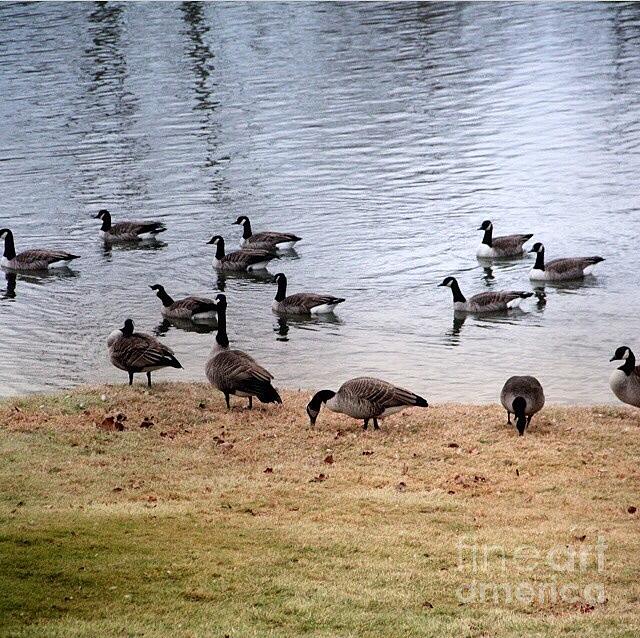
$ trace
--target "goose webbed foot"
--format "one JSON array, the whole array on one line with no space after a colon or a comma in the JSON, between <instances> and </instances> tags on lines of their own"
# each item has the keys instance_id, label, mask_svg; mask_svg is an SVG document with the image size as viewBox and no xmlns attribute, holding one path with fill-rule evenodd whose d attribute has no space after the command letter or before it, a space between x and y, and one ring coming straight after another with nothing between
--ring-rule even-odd
<instances>
[{"instance_id":1,"label":"goose webbed foot","mask_svg":"<svg viewBox=\"0 0 640 638\"><path fill-rule=\"evenodd\" d=\"M509 412L507 412L508 416L508 424L511 424L511 413Z\"/></svg>"}]
</instances>

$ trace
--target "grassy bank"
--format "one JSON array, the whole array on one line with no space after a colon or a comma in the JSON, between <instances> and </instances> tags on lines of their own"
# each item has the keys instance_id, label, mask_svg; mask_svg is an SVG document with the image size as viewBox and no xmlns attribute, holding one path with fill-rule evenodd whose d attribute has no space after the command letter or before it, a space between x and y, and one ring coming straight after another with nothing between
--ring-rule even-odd
<instances>
[{"instance_id":1,"label":"grassy bank","mask_svg":"<svg viewBox=\"0 0 640 638\"><path fill-rule=\"evenodd\" d=\"M449 636L453 637L560 636L637 636L640 631L640 513L640 412L621 408L548 408L533 422L529 435L519 439L497 406L442 406L406 412L384 421L381 432L363 432L357 422L323 411L312 431L303 412L308 394L284 392L285 405L224 411L222 397L199 384L160 384L148 392L143 386L98 388L50 397L38 396L0 403L0 574L0 636L284 636ZM584 587L600 586L606 595L592 604L584 598ZM606 541L603 566L596 562L597 537ZM577 598L552 593L570 583ZM588 557L571 567L571 551ZM474 594L473 583L495 587Z\"/></svg>"}]
</instances>

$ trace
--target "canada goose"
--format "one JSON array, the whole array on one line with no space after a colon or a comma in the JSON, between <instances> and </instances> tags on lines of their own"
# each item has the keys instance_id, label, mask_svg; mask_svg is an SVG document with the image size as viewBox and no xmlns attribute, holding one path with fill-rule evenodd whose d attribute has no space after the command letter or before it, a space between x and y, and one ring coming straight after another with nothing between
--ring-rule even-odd
<instances>
[{"instance_id":1,"label":"canada goose","mask_svg":"<svg viewBox=\"0 0 640 638\"><path fill-rule=\"evenodd\" d=\"M370 377L360 377L349 380L342 385L337 392L330 390L324 390L318 391L307 405L306 410L310 420L310 426L314 425L323 403L331 411L345 414L356 419L363 419L364 423L363 428L367 429L369 421L373 420L374 429L379 429L378 420L400 411L407 407L428 407L427 401L417 394L382 380Z\"/></svg>"},{"instance_id":2,"label":"canada goose","mask_svg":"<svg viewBox=\"0 0 640 638\"><path fill-rule=\"evenodd\" d=\"M522 436L526 428L529 424L533 415L540 411L545 403L545 398L542 386L538 380L532 376L512 376L506 382L501 392L501 403L507 411L508 417L508 423L511 424L511 414L513 413L516 418L516 425L519 435Z\"/></svg>"},{"instance_id":3,"label":"canada goose","mask_svg":"<svg viewBox=\"0 0 640 638\"><path fill-rule=\"evenodd\" d=\"M274 276L274 281L278 286L277 292L274 300L272 304L272 309L276 312L286 314L306 315L313 314L325 314L332 313L337 305L345 301L345 299L326 295L302 292L287 296L286 294L287 284L287 278L283 273L279 273Z\"/></svg>"},{"instance_id":4,"label":"canada goose","mask_svg":"<svg viewBox=\"0 0 640 638\"><path fill-rule=\"evenodd\" d=\"M111 362L115 367L128 372L130 386L133 382L133 374L146 372L149 387L151 387L151 372L165 367L182 368L182 366L175 357L172 350L154 337L147 334L134 332L134 322L128 318L121 329L113 331L108 337L107 342Z\"/></svg>"},{"instance_id":5,"label":"canada goose","mask_svg":"<svg viewBox=\"0 0 640 638\"><path fill-rule=\"evenodd\" d=\"M265 231L253 234L250 221L247 216L242 215L238 217L234 225L243 225L243 240L240 246L247 247L267 248L270 246L276 246L280 249L289 249L294 247L297 242L302 239L294 234L270 231Z\"/></svg>"},{"instance_id":6,"label":"canada goose","mask_svg":"<svg viewBox=\"0 0 640 638\"><path fill-rule=\"evenodd\" d=\"M112 220L111 215L108 210L102 208L94 218L102 220L101 233L102 238L107 242L112 243L138 241L154 237L160 233L166 231L166 227L163 223L155 221L122 221L112 225Z\"/></svg>"},{"instance_id":7,"label":"canada goose","mask_svg":"<svg viewBox=\"0 0 640 638\"><path fill-rule=\"evenodd\" d=\"M163 306L161 311L163 316L171 319L184 320L206 320L215 319L217 315L215 307L215 302L211 299L201 297L191 296L174 301L162 285L154 284L149 287L156 292L157 296L162 302Z\"/></svg>"},{"instance_id":8,"label":"canada goose","mask_svg":"<svg viewBox=\"0 0 640 638\"><path fill-rule=\"evenodd\" d=\"M280 396L271 383L273 375L259 364L249 355L239 350L230 350L228 337L226 331L226 312L227 302L224 294L219 294L214 298L218 316L218 325L215 343L205 368L206 375L209 382L224 394L227 407L230 410L230 395L248 397L249 401L248 408L252 409L252 400L255 395L262 403L282 403Z\"/></svg>"},{"instance_id":9,"label":"canada goose","mask_svg":"<svg viewBox=\"0 0 640 638\"><path fill-rule=\"evenodd\" d=\"M536 261L533 267L530 271L530 279L538 281L562 281L580 279L587 275L591 275L595 265L603 261L604 257L596 256L569 258L560 258L550 261L545 264L545 249L543 243L537 242L533 246L529 252L536 253Z\"/></svg>"},{"instance_id":10,"label":"canada goose","mask_svg":"<svg viewBox=\"0 0 640 638\"><path fill-rule=\"evenodd\" d=\"M623 402L636 407L640 407L640 366L636 366L636 361L635 356L631 349L625 346L616 349L615 353L610 361L624 361L623 365L613 371L610 377L610 386L616 397Z\"/></svg>"},{"instance_id":11,"label":"canada goose","mask_svg":"<svg viewBox=\"0 0 640 638\"><path fill-rule=\"evenodd\" d=\"M16 254L14 240L12 231L6 228L0 230L0 238L4 237L4 252L0 264L4 267L12 270L33 271L40 271L47 270L53 266L66 266L69 261L79 258L79 256L60 250L38 249L32 249Z\"/></svg>"},{"instance_id":12,"label":"canada goose","mask_svg":"<svg viewBox=\"0 0 640 638\"><path fill-rule=\"evenodd\" d=\"M457 281L454 277L446 277L439 286L449 287L453 291L454 311L477 313L502 311L519 307L522 301L527 298L532 297L534 293L522 291L501 291L480 293L473 296L468 300L464 297Z\"/></svg>"},{"instance_id":13,"label":"canada goose","mask_svg":"<svg viewBox=\"0 0 640 638\"><path fill-rule=\"evenodd\" d=\"M531 238L534 234L516 234L505 236L493 237L493 223L489 220L485 220L478 229L484 231L484 235L481 243L477 250L477 257L484 258L503 257L518 256L524 254L523 244Z\"/></svg>"},{"instance_id":14,"label":"canada goose","mask_svg":"<svg viewBox=\"0 0 640 638\"><path fill-rule=\"evenodd\" d=\"M242 249L225 254L225 247L224 240L220 235L216 235L206 243L216 245L216 253L213 264L215 269L234 271L250 271L266 269L269 261L278 257L273 253L268 250L258 249Z\"/></svg>"}]
</instances>

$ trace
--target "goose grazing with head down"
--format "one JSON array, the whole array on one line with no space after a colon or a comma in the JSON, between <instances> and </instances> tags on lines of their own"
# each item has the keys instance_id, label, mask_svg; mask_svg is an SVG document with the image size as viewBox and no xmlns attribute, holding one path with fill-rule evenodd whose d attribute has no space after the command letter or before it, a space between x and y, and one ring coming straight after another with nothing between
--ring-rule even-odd
<instances>
[{"instance_id":1,"label":"goose grazing with head down","mask_svg":"<svg viewBox=\"0 0 640 638\"><path fill-rule=\"evenodd\" d=\"M542 386L538 380L532 376L512 376L506 382L501 392L501 402L508 415L508 423L511 424L511 414L514 413L516 420L516 425L519 435L522 436L526 428L535 414L541 410L545 403L545 398Z\"/></svg>"},{"instance_id":2,"label":"goose grazing with head down","mask_svg":"<svg viewBox=\"0 0 640 638\"><path fill-rule=\"evenodd\" d=\"M325 314L332 313L337 305L345 301L345 299L332 296L319 294L302 292L287 296L286 294L287 284L287 278L283 273L279 273L274 276L274 281L278 286L277 292L271 308L276 312L284 314L306 315L313 314Z\"/></svg>"},{"instance_id":3,"label":"goose grazing with head down","mask_svg":"<svg viewBox=\"0 0 640 638\"><path fill-rule=\"evenodd\" d=\"M205 370L208 381L225 395L226 407L230 409L230 395L249 398L248 408L252 409L252 400L254 396L263 403L282 403L280 396L271 383L274 376L247 354L239 350L229 349L229 342L226 330L226 314L227 302L224 294L218 294L215 299L218 316L218 327L214 346L206 365Z\"/></svg>"},{"instance_id":4,"label":"goose grazing with head down","mask_svg":"<svg viewBox=\"0 0 640 638\"><path fill-rule=\"evenodd\" d=\"M107 242L111 243L128 242L134 242L155 237L159 233L166 231L166 227L163 223L155 221L122 221L112 225L112 220L111 215L107 209L101 209L95 217L102 220L101 233L102 238Z\"/></svg>"},{"instance_id":5,"label":"goose grazing with head down","mask_svg":"<svg viewBox=\"0 0 640 638\"><path fill-rule=\"evenodd\" d=\"M217 315L214 300L202 297L190 296L176 301L168 294L163 286L158 284L150 285L150 288L155 291L163 306L161 311L163 316L169 319L198 321L215 319Z\"/></svg>"},{"instance_id":6,"label":"goose grazing with head down","mask_svg":"<svg viewBox=\"0 0 640 638\"><path fill-rule=\"evenodd\" d=\"M524 253L523 244L531 238L534 234L516 234L505 236L493 237L493 223L489 220L485 220L478 229L484 231L484 235L476 254L480 258L493 258L519 256Z\"/></svg>"},{"instance_id":7,"label":"goose grazing with head down","mask_svg":"<svg viewBox=\"0 0 640 638\"><path fill-rule=\"evenodd\" d=\"M581 279L586 276L591 274L595 265L603 261L603 257L597 256L566 258L558 258L545 263L545 249L543 244L539 242L534 244L532 248L529 252L536 253L536 261L533 267L530 271L530 279L538 281L563 281Z\"/></svg>"},{"instance_id":8,"label":"goose grazing with head down","mask_svg":"<svg viewBox=\"0 0 640 638\"><path fill-rule=\"evenodd\" d=\"M269 261L277 257L272 251L261 249L242 249L225 254L225 245L224 240L219 234L210 239L208 243L216 246L216 252L213 264L214 268L219 270L236 271L247 271L262 270L266 269Z\"/></svg>"},{"instance_id":9,"label":"goose grazing with head down","mask_svg":"<svg viewBox=\"0 0 640 638\"><path fill-rule=\"evenodd\" d=\"M370 377L360 377L349 380L342 385L337 392L330 390L324 390L318 391L307 405L306 410L310 420L310 425L314 425L323 403L331 411L345 414L356 419L362 419L364 423L363 428L366 430L371 419L375 430L379 429L378 420L400 411L408 407L428 407L427 401L417 394L382 380Z\"/></svg>"},{"instance_id":10,"label":"goose grazing with head down","mask_svg":"<svg viewBox=\"0 0 640 638\"><path fill-rule=\"evenodd\" d=\"M42 271L47 270L51 267L67 266L70 261L80 257L62 250L38 249L30 249L16 254L14 240L12 231L6 228L0 230L0 238L4 238L4 251L2 259L0 261L0 265L7 269L25 271Z\"/></svg>"},{"instance_id":11,"label":"goose grazing with head down","mask_svg":"<svg viewBox=\"0 0 640 638\"><path fill-rule=\"evenodd\" d=\"M243 236L241 246L246 248L250 247L265 248L276 247L280 249L289 249L294 247L297 242L302 239L295 234L271 231L265 231L254 234L252 233L251 222L247 216L243 215L238 217L234 224L243 226Z\"/></svg>"},{"instance_id":12,"label":"goose grazing with head down","mask_svg":"<svg viewBox=\"0 0 640 638\"><path fill-rule=\"evenodd\" d=\"M138 373L146 373L148 385L151 388L151 372L165 367L182 368L182 366L175 357L173 351L151 335L134 332L134 325L132 319L127 319L121 329L113 331L108 337L107 342L111 363L116 367L127 372L129 376L129 385L133 384L133 374Z\"/></svg>"},{"instance_id":13,"label":"goose grazing with head down","mask_svg":"<svg viewBox=\"0 0 640 638\"><path fill-rule=\"evenodd\" d=\"M640 407L640 366L636 366L636 361L635 356L631 349L625 346L618 347L610 361L623 361L623 365L613 371L610 377L610 386L617 398L623 402L636 407Z\"/></svg>"},{"instance_id":14,"label":"goose grazing with head down","mask_svg":"<svg viewBox=\"0 0 640 638\"><path fill-rule=\"evenodd\" d=\"M475 313L492 312L496 312L503 311L519 307L522 301L527 298L532 297L534 293L523 291L505 291L487 292L476 294L467 300L461 291L457 280L453 277L446 277L439 286L449 287L453 292L454 311Z\"/></svg>"}]
</instances>

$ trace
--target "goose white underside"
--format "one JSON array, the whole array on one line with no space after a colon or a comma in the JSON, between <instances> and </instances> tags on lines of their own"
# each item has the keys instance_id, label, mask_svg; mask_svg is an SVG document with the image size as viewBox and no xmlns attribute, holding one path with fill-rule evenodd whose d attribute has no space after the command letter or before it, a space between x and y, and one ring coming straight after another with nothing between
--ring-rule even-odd
<instances>
[{"instance_id":1,"label":"goose white underside","mask_svg":"<svg viewBox=\"0 0 640 638\"><path fill-rule=\"evenodd\" d=\"M212 320L217 318L217 314L216 311L208 311L210 312L197 313L192 315L191 318L194 321L207 321Z\"/></svg>"},{"instance_id":2,"label":"goose white underside","mask_svg":"<svg viewBox=\"0 0 640 638\"><path fill-rule=\"evenodd\" d=\"M507 308L512 309L519 308L522 303L526 299L522 298L517 298L507 303Z\"/></svg>"},{"instance_id":3,"label":"goose white underside","mask_svg":"<svg viewBox=\"0 0 640 638\"><path fill-rule=\"evenodd\" d=\"M328 314L333 313L338 304L323 304L318 306L313 307L310 311L311 314Z\"/></svg>"},{"instance_id":4,"label":"goose white underside","mask_svg":"<svg viewBox=\"0 0 640 638\"><path fill-rule=\"evenodd\" d=\"M10 260L3 256L0 260L0 267L11 270L26 271L33 271L35 272L58 268L68 268L69 264L67 260L59 260L39 268L28 267L22 266L14 260Z\"/></svg>"},{"instance_id":5,"label":"goose white underside","mask_svg":"<svg viewBox=\"0 0 640 638\"><path fill-rule=\"evenodd\" d=\"M623 402L640 408L640 397L637 386L634 388L630 381L630 378L621 369L615 369L610 376L609 383L611 389L617 398Z\"/></svg>"},{"instance_id":6,"label":"goose white underside","mask_svg":"<svg viewBox=\"0 0 640 638\"><path fill-rule=\"evenodd\" d=\"M258 262L251 265L246 268L247 271L249 271L266 270L268 266L269 262L270 261L266 261L262 262Z\"/></svg>"},{"instance_id":7,"label":"goose white underside","mask_svg":"<svg viewBox=\"0 0 640 638\"><path fill-rule=\"evenodd\" d=\"M279 250L289 250L293 249L298 242L298 240L295 241L287 242L280 243L275 246Z\"/></svg>"}]
</instances>

